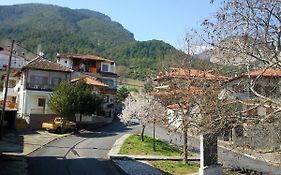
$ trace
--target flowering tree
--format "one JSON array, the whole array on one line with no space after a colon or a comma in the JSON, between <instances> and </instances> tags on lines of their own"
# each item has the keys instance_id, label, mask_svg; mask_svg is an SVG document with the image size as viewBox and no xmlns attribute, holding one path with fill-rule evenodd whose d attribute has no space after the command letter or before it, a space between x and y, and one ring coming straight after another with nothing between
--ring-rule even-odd
<instances>
[{"instance_id":1,"label":"flowering tree","mask_svg":"<svg viewBox=\"0 0 281 175\"><path fill-rule=\"evenodd\" d=\"M125 100L124 104L124 108L122 112L123 113L119 115L119 117L123 123L127 123L132 119L137 119L139 120L141 125L142 125L141 135L141 139L143 142L144 138L144 136L143 138L145 128L148 123L154 123L162 121L164 118L166 113L166 109L162 106L162 104L157 101L150 96L149 95L145 95L144 94L142 98L133 98L130 94Z\"/></svg>"}]
</instances>

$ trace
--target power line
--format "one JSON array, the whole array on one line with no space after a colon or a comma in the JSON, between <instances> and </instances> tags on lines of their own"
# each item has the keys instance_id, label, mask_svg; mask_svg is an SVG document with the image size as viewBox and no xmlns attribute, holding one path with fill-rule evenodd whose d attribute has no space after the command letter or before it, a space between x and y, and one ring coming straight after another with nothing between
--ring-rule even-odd
<instances>
[{"instance_id":1,"label":"power line","mask_svg":"<svg viewBox=\"0 0 281 175\"><path fill-rule=\"evenodd\" d=\"M23 42L19 41L16 41L16 45L21 48L25 50L30 53L34 54L36 57L40 57L48 60L53 60L49 58L47 58L44 54L43 56L38 53L36 53L22 45L21 43Z\"/></svg>"}]
</instances>

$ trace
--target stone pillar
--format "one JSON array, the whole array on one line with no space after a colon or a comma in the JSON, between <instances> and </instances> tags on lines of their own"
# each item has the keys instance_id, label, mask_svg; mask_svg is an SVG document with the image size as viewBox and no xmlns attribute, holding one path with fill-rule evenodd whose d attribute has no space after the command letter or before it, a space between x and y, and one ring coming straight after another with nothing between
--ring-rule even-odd
<instances>
[{"instance_id":1,"label":"stone pillar","mask_svg":"<svg viewBox=\"0 0 281 175\"><path fill-rule=\"evenodd\" d=\"M200 138L200 162L199 175L223 175L222 169L221 165L218 164L217 144L217 138L216 136L208 135L201 135Z\"/></svg>"}]
</instances>

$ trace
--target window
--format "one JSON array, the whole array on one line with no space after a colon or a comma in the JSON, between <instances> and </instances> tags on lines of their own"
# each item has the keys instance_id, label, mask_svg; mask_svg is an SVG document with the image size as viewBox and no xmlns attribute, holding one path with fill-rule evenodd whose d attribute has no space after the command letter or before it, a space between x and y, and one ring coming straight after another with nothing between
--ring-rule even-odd
<instances>
[{"instance_id":1,"label":"window","mask_svg":"<svg viewBox=\"0 0 281 175\"><path fill-rule=\"evenodd\" d=\"M45 107L46 101L46 99L44 98L39 98L38 101L38 106L41 107Z\"/></svg>"},{"instance_id":2,"label":"window","mask_svg":"<svg viewBox=\"0 0 281 175\"><path fill-rule=\"evenodd\" d=\"M57 77L53 77L52 80L52 87L54 87L58 85L62 80L61 78Z\"/></svg>"},{"instance_id":3,"label":"window","mask_svg":"<svg viewBox=\"0 0 281 175\"><path fill-rule=\"evenodd\" d=\"M35 75L31 75L30 78L30 87L32 88L43 89L47 89L48 87L48 77Z\"/></svg>"},{"instance_id":4,"label":"window","mask_svg":"<svg viewBox=\"0 0 281 175\"><path fill-rule=\"evenodd\" d=\"M101 79L101 82L106 84L109 86L106 88L112 89L116 89L117 88L116 85L115 81L111 79L103 79L105 78Z\"/></svg>"},{"instance_id":5,"label":"window","mask_svg":"<svg viewBox=\"0 0 281 175\"><path fill-rule=\"evenodd\" d=\"M109 72L109 64L105 64L103 62L101 66L101 71L104 72Z\"/></svg>"}]
</instances>

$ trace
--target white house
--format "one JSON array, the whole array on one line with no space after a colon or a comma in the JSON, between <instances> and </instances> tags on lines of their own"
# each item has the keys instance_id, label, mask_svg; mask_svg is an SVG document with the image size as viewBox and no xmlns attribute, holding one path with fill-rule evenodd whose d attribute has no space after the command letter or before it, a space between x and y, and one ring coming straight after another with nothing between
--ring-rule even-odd
<instances>
[{"instance_id":1,"label":"white house","mask_svg":"<svg viewBox=\"0 0 281 175\"><path fill-rule=\"evenodd\" d=\"M281 77L281 70L269 68L270 69L260 69L254 70L231 79L226 82L224 89L220 94L220 98L225 98L231 100L239 100L240 104L238 110L240 117L243 117L244 119L243 125L237 127L232 129L232 139L235 144L246 144L254 148L262 148L271 149L280 148L281 131L280 126L276 120L280 116L279 107L281 91L281 85L280 87ZM256 95L250 88L253 84L253 88L257 93Z\"/></svg>"},{"instance_id":2,"label":"white house","mask_svg":"<svg viewBox=\"0 0 281 175\"><path fill-rule=\"evenodd\" d=\"M33 114L53 114L54 112L49 109L48 104L49 99L55 86L59 84L62 80L70 81L71 75L72 70L64 66L50 61L42 58L43 57L39 57L32 60L25 66L15 75L19 75L19 80L17 84L14 89L18 90L17 91L18 117L24 118Z\"/></svg>"},{"instance_id":3,"label":"white house","mask_svg":"<svg viewBox=\"0 0 281 175\"><path fill-rule=\"evenodd\" d=\"M28 61L26 59L24 55L24 53L19 54L21 53L14 52L11 59L11 68L14 69L20 69L27 64ZM7 64L8 66L10 51L7 50L1 47L0 48L0 70L6 69Z\"/></svg>"}]
</instances>

